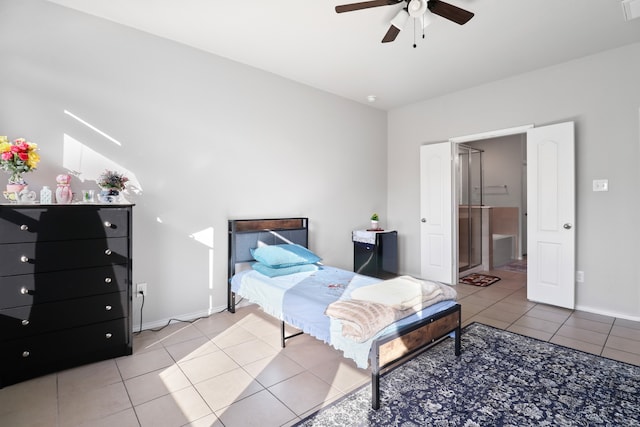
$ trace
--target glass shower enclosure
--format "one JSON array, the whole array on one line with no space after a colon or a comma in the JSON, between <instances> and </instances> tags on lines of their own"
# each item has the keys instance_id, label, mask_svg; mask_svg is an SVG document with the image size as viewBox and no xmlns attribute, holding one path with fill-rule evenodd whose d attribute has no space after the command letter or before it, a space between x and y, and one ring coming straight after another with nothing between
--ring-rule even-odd
<instances>
[{"instance_id":1,"label":"glass shower enclosure","mask_svg":"<svg viewBox=\"0 0 640 427\"><path fill-rule=\"evenodd\" d=\"M459 273L482 264L482 206L483 202L482 155L483 151L463 144L458 144L457 150L458 154L457 170L458 178L457 198L458 206L458 261Z\"/></svg>"}]
</instances>

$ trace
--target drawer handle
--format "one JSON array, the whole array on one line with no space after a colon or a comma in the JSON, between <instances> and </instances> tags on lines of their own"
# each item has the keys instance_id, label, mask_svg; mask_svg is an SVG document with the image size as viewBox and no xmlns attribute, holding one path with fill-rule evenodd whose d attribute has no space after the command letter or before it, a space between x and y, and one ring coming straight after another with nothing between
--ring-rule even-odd
<instances>
[{"instance_id":1,"label":"drawer handle","mask_svg":"<svg viewBox=\"0 0 640 427\"><path fill-rule=\"evenodd\" d=\"M106 277L104 280L106 284L107 283L108 284L112 282L112 279L110 277Z\"/></svg>"},{"instance_id":2,"label":"drawer handle","mask_svg":"<svg viewBox=\"0 0 640 427\"><path fill-rule=\"evenodd\" d=\"M112 227L112 223L108 222L110 221L106 221L105 220L104 225L106 228L110 228Z\"/></svg>"},{"instance_id":3,"label":"drawer handle","mask_svg":"<svg viewBox=\"0 0 640 427\"><path fill-rule=\"evenodd\" d=\"M30 356L30 352L26 350L24 352L23 350L22 357L25 358Z\"/></svg>"},{"instance_id":4,"label":"drawer handle","mask_svg":"<svg viewBox=\"0 0 640 427\"><path fill-rule=\"evenodd\" d=\"M112 253L113 252L109 249L106 249L104 253L107 255L111 255Z\"/></svg>"},{"instance_id":5,"label":"drawer handle","mask_svg":"<svg viewBox=\"0 0 640 427\"><path fill-rule=\"evenodd\" d=\"M22 326L26 326L29 325L30 321L25 319L26 320L22 320L21 322Z\"/></svg>"},{"instance_id":6,"label":"drawer handle","mask_svg":"<svg viewBox=\"0 0 640 427\"><path fill-rule=\"evenodd\" d=\"M106 307L105 305L105 310L108 311L110 311L112 308L112 306L108 305Z\"/></svg>"},{"instance_id":7,"label":"drawer handle","mask_svg":"<svg viewBox=\"0 0 640 427\"><path fill-rule=\"evenodd\" d=\"M23 295L28 295L30 292L28 288L23 286L20 290L20 293Z\"/></svg>"},{"instance_id":8,"label":"drawer handle","mask_svg":"<svg viewBox=\"0 0 640 427\"><path fill-rule=\"evenodd\" d=\"M29 262L29 258L27 256L23 255L20 257L20 261L23 263L25 263Z\"/></svg>"},{"instance_id":9,"label":"drawer handle","mask_svg":"<svg viewBox=\"0 0 640 427\"><path fill-rule=\"evenodd\" d=\"M108 339L112 338L112 334L110 333L106 333L105 336L106 339Z\"/></svg>"},{"instance_id":10,"label":"drawer handle","mask_svg":"<svg viewBox=\"0 0 640 427\"><path fill-rule=\"evenodd\" d=\"M23 231L28 231L29 227L27 226L29 225L23 224L20 226L20 230Z\"/></svg>"}]
</instances>

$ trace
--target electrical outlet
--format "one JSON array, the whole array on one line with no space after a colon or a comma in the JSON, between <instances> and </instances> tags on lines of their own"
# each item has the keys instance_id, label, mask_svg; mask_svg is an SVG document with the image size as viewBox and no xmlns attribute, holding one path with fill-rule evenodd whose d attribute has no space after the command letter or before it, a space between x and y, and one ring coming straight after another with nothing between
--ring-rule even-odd
<instances>
[{"instance_id":1,"label":"electrical outlet","mask_svg":"<svg viewBox=\"0 0 640 427\"><path fill-rule=\"evenodd\" d=\"M147 295L147 283L138 283L137 285L136 292L136 296L139 298Z\"/></svg>"},{"instance_id":2,"label":"electrical outlet","mask_svg":"<svg viewBox=\"0 0 640 427\"><path fill-rule=\"evenodd\" d=\"M576 271L576 274L575 279L577 283L583 283L584 281L584 271Z\"/></svg>"}]
</instances>

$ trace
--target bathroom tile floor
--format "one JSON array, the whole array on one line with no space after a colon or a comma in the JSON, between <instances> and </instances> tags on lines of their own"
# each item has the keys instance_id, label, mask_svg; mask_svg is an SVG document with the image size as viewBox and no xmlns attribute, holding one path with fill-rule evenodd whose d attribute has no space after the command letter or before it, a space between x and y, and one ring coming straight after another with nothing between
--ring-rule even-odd
<instances>
[{"instance_id":1,"label":"bathroom tile floor","mask_svg":"<svg viewBox=\"0 0 640 427\"><path fill-rule=\"evenodd\" d=\"M280 348L279 323L252 304L238 309L237 314L221 313L190 323L174 323L158 332L144 331L134 337L134 355L92 364L34 379L0 389L0 425L16 427L25 426L119 426L289 426L320 407L369 382L369 371L359 369L331 347L305 335L290 340L285 349ZM477 321L507 330L640 366L640 323L533 303L526 300L526 274L495 269L490 273L503 279L485 289L465 284L457 287L464 325Z\"/></svg>"}]
</instances>

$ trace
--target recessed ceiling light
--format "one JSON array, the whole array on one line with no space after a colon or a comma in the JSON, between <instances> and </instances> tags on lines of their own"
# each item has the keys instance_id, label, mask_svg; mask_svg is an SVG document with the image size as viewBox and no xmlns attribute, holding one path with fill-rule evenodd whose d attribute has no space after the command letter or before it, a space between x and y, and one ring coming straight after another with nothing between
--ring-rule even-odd
<instances>
[{"instance_id":1,"label":"recessed ceiling light","mask_svg":"<svg viewBox=\"0 0 640 427\"><path fill-rule=\"evenodd\" d=\"M367 99L368 102L372 103L376 101L377 99L378 98L374 95L368 95L366 99Z\"/></svg>"}]
</instances>

